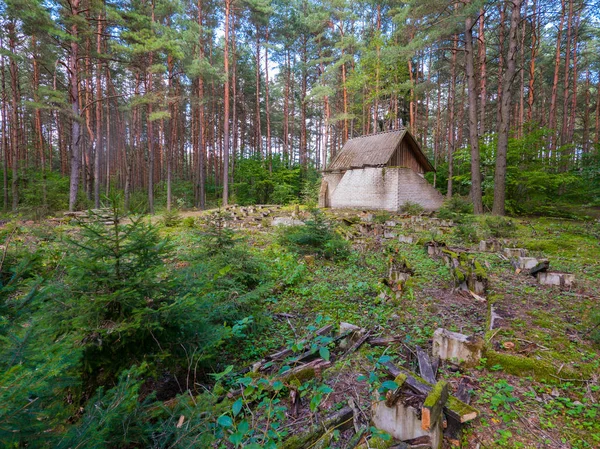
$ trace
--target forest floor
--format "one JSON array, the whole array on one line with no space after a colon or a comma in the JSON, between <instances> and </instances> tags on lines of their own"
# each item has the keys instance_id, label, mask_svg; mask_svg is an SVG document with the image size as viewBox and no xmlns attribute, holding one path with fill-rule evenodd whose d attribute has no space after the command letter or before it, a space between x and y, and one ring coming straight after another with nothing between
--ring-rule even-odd
<instances>
[{"instance_id":1,"label":"forest floor","mask_svg":"<svg viewBox=\"0 0 600 449\"><path fill-rule=\"evenodd\" d=\"M484 222L453 224L434 219L350 211L326 212L329 219L337 225L338 231L351 241L354 250L346 260L334 261L308 256L286 257L276 242L276 233L256 207L239 214L239 207L229 210L244 218L237 225L255 249L271 257L280 280L267 305L275 321L267 333L257 338L251 352L236 358L236 366L250 365L283 348L299 354L303 351L293 344L314 334L316 328L331 323L336 331L341 323L351 323L368 331L371 337L394 338L384 346L363 345L350 355L329 343L332 364L322 370L320 391L319 417L339 408L351 398L361 411L364 426L370 417L371 401L376 399L386 378L381 366L388 360L418 374L415 352L417 346L431 353L433 332L439 328L482 337L485 343L484 356L472 369L442 361L437 379L446 379L454 392L462 382L471 393L471 404L481 412L478 419L466 425L460 437L445 438L444 447L584 448L600 447L600 349L591 339L596 329L591 317L598 312L600 297L600 245L596 223L537 218L520 218L506 235L496 239L502 247L526 249L528 256L550 259L550 270L575 274L575 285L568 287L538 285L536 278L518 270L501 251L481 252L477 243L480 238L494 234L494 226L486 228ZM444 242L455 251L463 251L476 258L488 274L484 301L457 288L451 270L441 257L430 257L424 242ZM282 398L287 418L281 423L292 435L306 430L317 416L313 401ZM414 272L399 292L392 293L384 287L390 256L407 260ZM320 441L321 447L348 447L354 429ZM269 215L291 215L292 209L271 211ZM399 236L411 236L414 243L399 243ZM255 367L256 375L274 379ZM321 345L313 341L312 348L316 351Z\"/></svg>"},{"instance_id":2,"label":"forest floor","mask_svg":"<svg viewBox=\"0 0 600 449\"><path fill-rule=\"evenodd\" d=\"M247 243L251 252L268 261L273 286L261 305L265 316L246 323L250 331L240 348L225 346L217 369L227 368L201 387L220 400L214 407L224 436L219 447L241 447L245 435L263 435L285 449L387 447L400 442L389 440L371 423L372 406L396 388L385 367L389 362L419 376L418 350L432 355L434 333L438 327L483 339L483 356L469 369L456 360L441 361L436 380L448 382L450 393L470 399L470 405L478 410L478 418L465 424L460 433L445 436L444 448L600 448L600 229L600 223L542 218L522 218L509 221L489 217L455 216L454 220L363 211L323 211L327 222L352 246L347 256L333 260L308 254L299 255L282 246L280 237L292 228L272 225L275 217L287 225L313 218L305 208L272 206L231 207L222 210L183 212L166 225L166 216L152 219L180 250L167 263L184 266L184 254L190 251L191 237L206 220L224 213L236 239ZM552 286L540 285L534 276L518 269L502 248L523 248L528 256L550 260L550 271L574 274L574 285ZM460 286L453 263L461 263L477 260L477 275L484 281L485 289L476 296ZM327 416L351 406L350 426L327 425ZM409 266L407 279L397 283L390 276L390 265L400 262ZM498 244L495 251L481 251L479 243L481 239ZM405 399L419 410L423 399L410 395ZM361 328L349 335L345 322Z\"/></svg>"}]
</instances>

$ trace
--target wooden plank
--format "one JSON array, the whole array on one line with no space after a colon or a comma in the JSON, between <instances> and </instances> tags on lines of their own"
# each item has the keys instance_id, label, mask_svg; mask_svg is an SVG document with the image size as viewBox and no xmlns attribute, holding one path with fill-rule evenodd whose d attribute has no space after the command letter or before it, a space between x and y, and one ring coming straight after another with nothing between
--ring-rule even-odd
<instances>
[{"instance_id":1,"label":"wooden plank","mask_svg":"<svg viewBox=\"0 0 600 449\"><path fill-rule=\"evenodd\" d=\"M431 360L426 352L422 350L418 345L416 350L419 366L420 373L422 378L428 382L434 384L436 381L436 379Z\"/></svg>"},{"instance_id":2,"label":"wooden plank","mask_svg":"<svg viewBox=\"0 0 600 449\"><path fill-rule=\"evenodd\" d=\"M377 338L378 337L368 339L367 343L372 346L387 346L401 342L402 338L403 337L397 336L393 336L395 337L391 337Z\"/></svg>"}]
</instances>

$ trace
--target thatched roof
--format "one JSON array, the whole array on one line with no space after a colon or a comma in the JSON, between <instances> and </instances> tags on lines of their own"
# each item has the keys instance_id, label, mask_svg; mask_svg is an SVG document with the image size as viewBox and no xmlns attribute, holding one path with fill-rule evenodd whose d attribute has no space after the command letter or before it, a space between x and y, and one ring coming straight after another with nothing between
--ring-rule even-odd
<instances>
[{"instance_id":1,"label":"thatched roof","mask_svg":"<svg viewBox=\"0 0 600 449\"><path fill-rule=\"evenodd\" d=\"M330 171L347 170L357 168L374 167L385 166L389 162L395 151L404 140L412 155L422 167L424 172L435 171L434 168L421 150L418 144L412 136L406 129L398 130L373 134L355 138L348 140L340 151L329 165L326 171Z\"/></svg>"}]
</instances>

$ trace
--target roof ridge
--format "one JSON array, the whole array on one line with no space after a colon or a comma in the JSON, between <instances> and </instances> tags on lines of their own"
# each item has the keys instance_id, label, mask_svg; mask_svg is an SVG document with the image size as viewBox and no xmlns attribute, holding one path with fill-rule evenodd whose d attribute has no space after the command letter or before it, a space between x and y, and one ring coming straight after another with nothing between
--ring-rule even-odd
<instances>
[{"instance_id":1,"label":"roof ridge","mask_svg":"<svg viewBox=\"0 0 600 449\"><path fill-rule=\"evenodd\" d=\"M366 137L371 137L377 135L379 135L404 131L408 129L405 127L400 127L402 128L392 130L382 131L368 134L364 134L360 136L350 138L349 140L358 139Z\"/></svg>"}]
</instances>

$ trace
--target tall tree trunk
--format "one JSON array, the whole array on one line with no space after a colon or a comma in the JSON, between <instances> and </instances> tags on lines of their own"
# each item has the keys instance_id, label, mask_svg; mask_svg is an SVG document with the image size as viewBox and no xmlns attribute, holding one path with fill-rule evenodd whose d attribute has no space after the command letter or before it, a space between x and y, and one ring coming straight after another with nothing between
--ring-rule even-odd
<instances>
[{"instance_id":1,"label":"tall tree trunk","mask_svg":"<svg viewBox=\"0 0 600 449\"><path fill-rule=\"evenodd\" d=\"M9 140L7 134L7 122L8 118L7 113L7 101L5 67L4 54L0 54L0 70L2 94L1 101L2 122L1 126L2 136L3 158L3 211L8 212L9 195L8 180L8 160L10 156ZM0 34L0 49L4 50L2 38Z\"/></svg>"},{"instance_id":2,"label":"tall tree trunk","mask_svg":"<svg viewBox=\"0 0 600 449\"><path fill-rule=\"evenodd\" d=\"M480 108L479 131L480 136L486 133L487 130L485 121L486 115L487 89L487 60L486 55L485 32L485 9L480 9L478 39L478 52L480 68Z\"/></svg>"},{"instance_id":3,"label":"tall tree trunk","mask_svg":"<svg viewBox=\"0 0 600 449\"><path fill-rule=\"evenodd\" d=\"M204 100L204 81L201 73L198 79L198 133L197 138L199 139L198 170L199 194L199 206L201 210L205 210L205 191L206 177L205 162L206 156L205 133ZM200 29L199 48L199 58L200 60L204 59L204 41L202 28L203 26L203 21L202 0L198 0L198 24Z\"/></svg>"},{"instance_id":4,"label":"tall tree trunk","mask_svg":"<svg viewBox=\"0 0 600 449\"><path fill-rule=\"evenodd\" d=\"M81 163L80 140L80 114L79 101L78 78L79 63L78 46L78 32L77 17L79 13L80 0L73 0L70 2L71 10L71 15L74 19L70 31L71 39L68 65L69 69L71 110L72 114L71 121L71 171L70 184L69 211L73 211L76 205L77 199Z\"/></svg>"},{"instance_id":5,"label":"tall tree trunk","mask_svg":"<svg viewBox=\"0 0 600 449\"><path fill-rule=\"evenodd\" d=\"M265 98L266 114L267 150L268 164L269 172L272 172L272 158L271 135L270 107L269 96L269 76L268 53L269 34L269 30L267 26L265 41Z\"/></svg>"},{"instance_id":6,"label":"tall tree trunk","mask_svg":"<svg viewBox=\"0 0 600 449\"><path fill-rule=\"evenodd\" d=\"M590 112L590 68L588 64L586 73L585 96L584 109L583 128L582 145L582 149L584 154L588 154L589 150Z\"/></svg>"},{"instance_id":7,"label":"tall tree trunk","mask_svg":"<svg viewBox=\"0 0 600 449\"><path fill-rule=\"evenodd\" d=\"M35 137L34 144L39 156L41 175L42 173L42 205L45 209L47 205L47 185L45 147L43 134L41 110L39 106L39 92L38 94L40 73L39 70L37 40L35 34L32 34L31 39L32 50L33 84L33 96L36 106L34 110L34 119Z\"/></svg>"},{"instance_id":8,"label":"tall tree trunk","mask_svg":"<svg viewBox=\"0 0 600 449\"><path fill-rule=\"evenodd\" d=\"M568 126L568 117L569 113L568 109L569 103L569 85L571 53L571 44L573 24L573 0L569 0L569 9L567 21L567 37L566 42L564 63L563 94L563 106L562 123L560 141L561 146L566 144L567 140Z\"/></svg>"},{"instance_id":9,"label":"tall tree trunk","mask_svg":"<svg viewBox=\"0 0 600 449\"><path fill-rule=\"evenodd\" d=\"M550 150L553 154L556 146L556 108L558 92L559 70L560 66L561 44L562 34L566 9L565 0L561 0L561 14L557 36L556 45L553 80L549 113L548 127L551 129L550 146Z\"/></svg>"},{"instance_id":10,"label":"tall tree trunk","mask_svg":"<svg viewBox=\"0 0 600 449\"><path fill-rule=\"evenodd\" d=\"M512 8L509 33L509 39L506 70L502 82L502 96L500 114L500 121L498 125L498 134L497 149L495 171L495 179L494 200L492 212L495 215L505 215L506 175L507 152L511 103L511 87L516 71L516 62L518 47L517 45L518 41L517 35L520 20L522 0L512 0L513 10Z\"/></svg>"},{"instance_id":11,"label":"tall tree trunk","mask_svg":"<svg viewBox=\"0 0 600 449\"><path fill-rule=\"evenodd\" d=\"M537 52L539 48L539 31L540 15L541 11L538 11L537 4L537 0L533 0L533 5L532 9L533 13L532 19L531 44L531 53L529 67L528 101L527 99L528 108L527 117L527 122L531 122L533 118L533 109L535 97L535 65Z\"/></svg>"},{"instance_id":12,"label":"tall tree trunk","mask_svg":"<svg viewBox=\"0 0 600 449\"><path fill-rule=\"evenodd\" d=\"M102 65L99 56L102 50L102 36L103 22L102 14L99 14L97 18L97 25L96 50L98 60L96 66L96 102L95 106L96 118L95 149L94 172L94 201L96 209L100 207L100 196L101 172L100 161L102 149L102 103L101 99L102 95L102 84L101 80L102 72Z\"/></svg>"},{"instance_id":13,"label":"tall tree trunk","mask_svg":"<svg viewBox=\"0 0 600 449\"><path fill-rule=\"evenodd\" d=\"M12 56L10 60L11 88L11 117L10 128L11 132L12 166L12 211L16 213L19 203L18 180L18 170L20 163L20 153L19 149L20 145L19 138L19 103L18 80L18 67L16 62L17 58L16 49L16 44L17 36L14 21L10 21L8 26L9 42L10 51Z\"/></svg>"},{"instance_id":14,"label":"tall tree trunk","mask_svg":"<svg viewBox=\"0 0 600 449\"><path fill-rule=\"evenodd\" d=\"M456 75L457 46L458 44L458 35L454 34L452 38L453 42L451 64L451 83L448 98L448 129L449 133L448 138L448 169L447 192L447 197L451 198L453 194L453 160L455 145L455 125L454 121L455 117Z\"/></svg>"},{"instance_id":15,"label":"tall tree trunk","mask_svg":"<svg viewBox=\"0 0 600 449\"><path fill-rule=\"evenodd\" d=\"M575 34L573 46L573 75L572 84L571 107L568 119L569 123L568 122L567 142L573 142L574 131L576 119L577 101L578 64L577 60L578 52L578 47L579 29L581 9L578 9L575 19ZM575 155L575 150L571 152Z\"/></svg>"},{"instance_id":16,"label":"tall tree trunk","mask_svg":"<svg viewBox=\"0 0 600 449\"><path fill-rule=\"evenodd\" d=\"M225 74L224 93L224 109L223 132L223 187L222 206L228 206L228 187L229 181L228 177L229 163L229 148L230 144L229 140L229 83L229 27L231 0L225 0L225 15L224 38L224 70Z\"/></svg>"},{"instance_id":17,"label":"tall tree trunk","mask_svg":"<svg viewBox=\"0 0 600 449\"><path fill-rule=\"evenodd\" d=\"M479 146L478 138L477 119L477 91L474 65L473 30L474 22L472 17L468 15L465 20L465 54L467 78L468 90L469 128L469 138L471 149L471 197L473 202L475 214L482 214L483 212Z\"/></svg>"},{"instance_id":18,"label":"tall tree trunk","mask_svg":"<svg viewBox=\"0 0 600 449\"><path fill-rule=\"evenodd\" d=\"M497 77L498 81L497 92L497 125L501 120L501 115L502 93L503 92L502 83L505 60L504 50L505 44L505 26L506 4L504 3L498 5L499 15L499 35L498 42L499 40L498 69L498 73Z\"/></svg>"},{"instance_id":19,"label":"tall tree trunk","mask_svg":"<svg viewBox=\"0 0 600 449\"><path fill-rule=\"evenodd\" d=\"M256 90L255 103L256 101L255 110L255 148L257 153L261 159L263 158L262 145L261 123L260 102L260 71L261 65L260 42L259 26L256 25L255 34L256 32Z\"/></svg>"}]
</instances>

